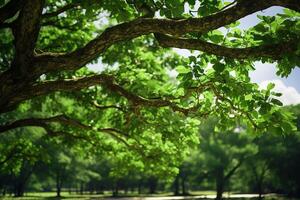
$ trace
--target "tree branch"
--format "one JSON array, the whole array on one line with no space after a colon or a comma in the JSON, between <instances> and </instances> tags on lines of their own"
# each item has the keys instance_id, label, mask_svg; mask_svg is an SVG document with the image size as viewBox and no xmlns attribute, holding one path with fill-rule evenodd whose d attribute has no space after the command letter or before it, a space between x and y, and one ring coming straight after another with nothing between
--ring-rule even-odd
<instances>
[{"instance_id":1,"label":"tree branch","mask_svg":"<svg viewBox=\"0 0 300 200\"><path fill-rule=\"evenodd\" d=\"M288 8L295 11L300 12L300 4L298 0L273 0L274 4L277 6L281 6L287 8Z\"/></svg>"},{"instance_id":2,"label":"tree branch","mask_svg":"<svg viewBox=\"0 0 300 200\"><path fill-rule=\"evenodd\" d=\"M21 119L8 124L2 125L0 125L0 133L3 133L7 131L22 127L31 127L31 126L43 128L47 133L50 136L61 136L63 135L71 137L77 139L81 139L88 140L88 138L82 135L75 135L62 131L54 131L50 129L49 124L50 123L58 123L74 127L88 131L93 131L106 133L108 134L115 139L122 142L123 143L127 146L131 148L133 147L126 140L127 135L122 132L122 131L115 128L94 128L88 125L86 125L77 120L69 118L68 116L64 115L58 115L53 117L45 118L33 118Z\"/></svg>"},{"instance_id":3,"label":"tree branch","mask_svg":"<svg viewBox=\"0 0 300 200\"><path fill-rule=\"evenodd\" d=\"M62 13L66 12L66 11L77 7L81 4L77 3L71 3L69 4L68 4L60 8L53 12L46 13L41 16L44 18L49 18L57 16Z\"/></svg>"},{"instance_id":4,"label":"tree branch","mask_svg":"<svg viewBox=\"0 0 300 200\"><path fill-rule=\"evenodd\" d=\"M19 16L13 29L15 40L15 56L11 67L16 79L22 79L26 77L28 73L28 67L31 66L33 56L34 52L35 44L37 40L40 28L40 23L41 15L44 3L44 0L28 0L23 2L23 6L20 12Z\"/></svg>"},{"instance_id":5,"label":"tree branch","mask_svg":"<svg viewBox=\"0 0 300 200\"><path fill-rule=\"evenodd\" d=\"M55 122L59 122L63 119L64 115L60 115L56 116L48 118L30 118L18 120L11 123L5 125L1 125L0 128L0 133L1 133L14 129L22 127L34 126L43 127L44 127L48 124L46 123Z\"/></svg>"},{"instance_id":6,"label":"tree branch","mask_svg":"<svg viewBox=\"0 0 300 200\"><path fill-rule=\"evenodd\" d=\"M93 76L74 79L67 80L49 81L42 83L29 87L13 97L9 103L6 108L7 109L16 105L22 101L33 98L34 97L48 94L52 92L59 91L70 91L77 90L90 87L90 86L99 85L104 86L112 92L118 93L120 95L124 97L131 102L134 106L138 106L157 107L157 108L162 107L170 107L175 111L180 112L186 115L190 112L196 112L199 108L199 104L193 107L185 108L179 106L175 103L169 100L159 99L148 99L135 94L127 90L116 83L113 76L102 74L98 75ZM206 85L202 87L207 87Z\"/></svg>"},{"instance_id":7,"label":"tree branch","mask_svg":"<svg viewBox=\"0 0 300 200\"><path fill-rule=\"evenodd\" d=\"M283 42L278 44L264 45L251 47L241 48L232 48L219 45L204 41L203 40L193 39L177 38L170 36L160 34L156 34L156 37L162 47L171 47L187 49L197 50L211 54L232 58L239 59L244 59L259 58L263 57L270 58L277 60L281 58L283 54L297 50L297 41Z\"/></svg>"},{"instance_id":8,"label":"tree branch","mask_svg":"<svg viewBox=\"0 0 300 200\"><path fill-rule=\"evenodd\" d=\"M105 30L102 34L83 47L73 52L69 53L61 54L47 53L36 56L36 65L34 73L40 75L48 72L60 70L73 70L78 69L92 60L102 53L109 47L118 42L135 38L144 35L152 33L171 34L169 35L179 36L191 32L195 32L202 33L210 31L229 24L241 18L260 10L265 9L278 3L276 0L268 0L262 1L258 0L252 1L243 1L227 9L203 18L193 18L177 20L165 19L159 19L141 18L114 26ZM282 0L282 2L286 2L288 0Z\"/></svg>"},{"instance_id":9,"label":"tree branch","mask_svg":"<svg viewBox=\"0 0 300 200\"><path fill-rule=\"evenodd\" d=\"M101 110L108 109L116 109L120 111L125 112L125 109L119 106L115 105L102 106L100 105L95 101L94 103L93 101L93 105L97 108Z\"/></svg>"},{"instance_id":10,"label":"tree branch","mask_svg":"<svg viewBox=\"0 0 300 200\"><path fill-rule=\"evenodd\" d=\"M225 175L224 179L227 180L232 176L235 172L242 164L244 160L243 157L229 172Z\"/></svg>"}]
</instances>

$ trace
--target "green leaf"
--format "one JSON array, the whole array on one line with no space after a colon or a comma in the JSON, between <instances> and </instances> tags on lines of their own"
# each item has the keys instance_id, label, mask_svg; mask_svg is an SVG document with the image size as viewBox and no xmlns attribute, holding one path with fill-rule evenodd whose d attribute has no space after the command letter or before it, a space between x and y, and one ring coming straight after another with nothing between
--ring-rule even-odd
<instances>
[{"instance_id":1,"label":"green leaf","mask_svg":"<svg viewBox=\"0 0 300 200\"><path fill-rule=\"evenodd\" d=\"M225 66L226 65L221 63L217 63L213 65L213 68L216 72L221 73L223 70L224 72Z\"/></svg>"},{"instance_id":2,"label":"green leaf","mask_svg":"<svg viewBox=\"0 0 300 200\"><path fill-rule=\"evenodd\" d=\"M245 96L245 100L248 100L246 101L251 100L252 100L252 94L249 94Z\"/></svg>"},{"instance_id":3,"label":"green leaf","mask_svg":"<svg viewBox=\"0 0 300 200\"><path fill-rule=\"evenodd\" d=\"M267 90L269 91L273 89L275 86L275 84L273 83L269 83L267 86Z\"/></svg>"},{"instance_id":4,"label":"green leaf","mask_svg":"<svg viewBox=\"0 0 300 200\"><path fill-rule=\"evenodd\" d=\"M283 106L283 103L277 99L272 99L271 102L277 105L282 106Z\"/></svg>"},{"instance_id":5,"label":"green leaf","mask_svg":"<svg viewBox=\"0 0 300 200\"><path fill-rule=\"evenodd\" d=\"M182 65L180 65L176 67L176 71L181 74L189 73L191 70L188 68Z\"/></svg>"}]
</instances>

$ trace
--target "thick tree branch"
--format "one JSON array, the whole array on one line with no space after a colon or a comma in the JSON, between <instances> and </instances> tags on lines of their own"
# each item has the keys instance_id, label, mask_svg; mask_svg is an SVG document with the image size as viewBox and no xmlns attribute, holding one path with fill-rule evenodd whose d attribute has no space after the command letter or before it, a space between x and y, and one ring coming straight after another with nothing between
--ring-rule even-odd
<instances>
[{"instance_id":1,"label":"thick tree branch","mask_svg":"<svg viewBox=\"0 0 300 200\"><path fill-rule=\"evenodd\" d=\"M3 125L0 126L0 133L1 133L14 129L22 127L34 126L43 127L44 127L48 124L46 123L55 122L60 122L64 117L63 115L60 115L56 116L48 118L30 118L18 120L13 122L9 124Z\"/></svg>"},{"instance_id":2,"label":"thick tree branch","mask_svg":"<svg viewBox=\"0 0 300 200\"><path fill-rule=\"evenodd\" d=\"M53 12L49 12L42 15L43 18L49 18L58 16L58 15L67 11L74 8L78 7L81 4L77 3L71 3L69 4L68 4L60 8Z\"/></svg>"},{"instance_id":3,"label":"thick tree branch","mask_svg":"<svg viewBox=\"0 0 300 200\"><path fill-rule=\"evenodd\" d=\"M44 129L50 137L51 136L66 136L77 139L83 139L88 141L89 140L86 136L82 135L76 135L68 133L64 131L53 131L49 126L50 123L58 123L69 126L81 129L88 131L101 132L106 133L116 140L120 141L130 148L135 148L126 141L126 139L127 135L122 132L122 131L115 128L95 128L88 125L86 125L77 120L69 118L68 116L64 115L58 115L53 117L45 118L33 118L21 119L8 124L2 125L0 125L0 134L13 129L24 127L40 127Z\"/></svg>"},{"instance_id":4,"label":"thick tree branch","mask_svg":"<svg viewBox=\"0 0 300 200\"><path fill-rule=\"evenodd\" d=\"M40 75L51 71L64 70L71 70L78 69L92 60L102 53L109 47L118 42L135 38L142 35L153 33L169 34L176 36L182 35L191 32L196 32L203 33L229 24L241 18L253 13L267 8L274 5L277 5L278 2L274 0L267 0L263 1L257 0L251 1L243 1L232 7L225 10L209 16L201 18L193 18L177 20L165 19L157 19L141 18L106 29L102 34L90 42L85 46L73 52L64 54L53 54L49 53L38 55L36 58L36 64L35 73ZM292 0L282 0L281 3L288 2ZM43 65L43 68L39 67Z\"/></svg>"},{"instance_id":5,"label":"thick tree branch","mask_svg":"<svg viewBox=\"0 0 300 200\"><path fill-rule=\"evenodd\" d=\"M24 90L18 94L14 96L8 105L7 108L11 107L25 100L30 99L34 97L48 94L52 92L59 91L70 91L77 90L90 87L90 86L99 85L104 86L112 92L118 93L120 95L124 97L128 100L135 106L160 107L170 107L175 111L180 112L186 115L190 112L195 112L199 109L199 105L192 107L188 108L184 108L179 106L175 103L171 101L162 99L148 99L135 94L127 90L116 83L115 82L113 77L109 75L101 74L99 75L95 75L93 76L67 80L49 81L35 85Z\"/></svg>"},{"instance_id":6,"label":"thick tree branch","mask_svg":"<svg viewBox=\"0 0 300 200\"><path fill-rule=\"evenodd\" d=\"M23 2L23 6L20 12L19 16L13 29L15 40L15 56L12 65L12 69L15 75L15 79L22 79L26 77L28 73L28 68L32 63L32 59L34 52L35 44L37 40L40 28L41 15L44 3L44 0L28 0Z\"/></svg>"},{"instance_id":7,"label":"thick tree branch","mask_svg":"<svg viewBox=\"0 0 300 200\"><path fill-rule=\"evenodd\" d=\"M300 12L300 4L298 0L273 0L274 4L274 5L278 6L282 6L283 7L288 8L295 11Z\"/></svg>"},{"instance_id":8,"label":"thick tree branch","mask_svg":"<svg viewBox=\"0 0 300 200\"><path fill-rule=\"evenodd\" d=\"M283 54L295 51L297 48L297 41L283 42L279 44L264 45L251 47L241 48L235 48L227 47L215 44L201 40L195 39L176 38L174 37L160 34L156 34L156 38L157 38L161 46L166 47L171 47L187 49L197 50L212 54L219 56L230 57L228 58L244 59L259 58L264 57L271 58L277 60L281 58Z\"/></svg>"}]
</instances>

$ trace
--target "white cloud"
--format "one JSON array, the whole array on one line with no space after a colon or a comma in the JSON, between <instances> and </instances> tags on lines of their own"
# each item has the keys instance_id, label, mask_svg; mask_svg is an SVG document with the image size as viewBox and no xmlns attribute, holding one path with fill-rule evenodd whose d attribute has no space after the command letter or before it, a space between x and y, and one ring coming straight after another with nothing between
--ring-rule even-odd
<instances>
[{"instance_id":1,"label":"white cloud","mask_svg":"<svg viewBox=\"0 0 300 200\"><path fill-rule=\"evenodd\" d=\"M281 80L275 79L277 80L268 80L264 81L259 84L261 89L266 89L267 85L271 82L275 84L275 86L274 91L282 93L282 95L281 97L277 97L284 105L299 104L300 102L300 93L293 87L286 86Z\"/></svg>"}]
</instances>

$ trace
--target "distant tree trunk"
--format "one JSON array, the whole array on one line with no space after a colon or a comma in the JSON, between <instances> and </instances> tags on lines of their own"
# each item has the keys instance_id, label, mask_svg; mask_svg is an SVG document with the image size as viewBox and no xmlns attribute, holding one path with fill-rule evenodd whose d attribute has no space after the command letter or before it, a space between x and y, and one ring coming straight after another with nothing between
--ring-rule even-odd
<instances>
[{"instance_id":1,"label":"distant tree trunk","mask_svg":"<svg viewBox=\"0 0 300 200\"><path fill-rule=\"evenodd\" d=\"M179 189L180 189L179 184L179 175L177 175L174 182L174 195L178 196L180 194Z\"/></svg>"},{"instance_id":2,"label":"distant tree trunk","mask_svg":"<svg viewBox=\"0 0 300 200\"><path fill-rule=\"evenodd\" d=\"M117 197L119 194L119 190L118 186L119 188L118 181L116 181L113 188L113 194L111 194L115 197Z\"/></svg>"},{"instance_id":3,"label":"distant tree trunk","mask_svg":"<svg viewBox=\"0 0 300 200\"><path fill-rule=\"evenodd\" d=\"M84 185L82 181L80 183L80 194L83 195L84 189Z\"/></svg>"},{"instance_id":4,"label":"distant tree trunk","mask_svg":"<svg viewBox=\"0 0 300 200\"><path fill-rule=\"evenodd\" d=\"M225 183L224 176L224 170L225 169L221 168L217 170L216 173L216 191L217 195L216 196L216 200L221 200L222 198L222 197L224 190L224 181Z\"/></svg>"},{"instance_id":5,"label":"distant tree trunk","mask_svg":"<svg viewBox=\"0 0 300 200\"><path fill-rule=\"evenodd\" d=\"M20 181L16 184L15 189L15 195L16 197L20 197L24 196L25 187L25 183L22 181Z\"/></svg>"},{"instance_id":6,"label":"distant tree trunk","mask_svg":"<svg viewBox=\"0 0 300 200\"><path fill-rule=\"evenodd\" d=\"M56 195L57 197L61 197L61 192L62 182L61 171L59 170L57 170L56 175Z\"/></svg>"},{"instance_id":7,"label":"distant tree trunk","mask_svg":"<svg viewBox=\"0 0 300 200\"><path fill-rule=\"evenodd\" d=\"M20 197L24 196L25 188L28 181L31 175L33 170L32 166L28 165L30 164L26 162L23 162L21 170L19 176L16 177L14 185L14 193L16 197Z\"/></svg>"},{"instance_id":8,"label":"distant tree trunk","mask_svg":"<svg viewBox=\"0 0 300 200\"><path fill-rule=\"evenodd\" d=\"M257 183L257 191L259 195L258 199L260 200L263 199L263 181L262 177L258 177L260 178L258 179L256 185Z\"/></svg>"},{"instance_id":9,"label":"distant tree trunk","mask_svg":"<svg viewBox=\"0 0 300 200\"><path fill-rule=\"evenodd\" d=\"M3 187L2 192L2 196L5 196L6 194L6 187Z\"/></svg>"},{"instance_id":10,"label":"distant tree trunk","mask_svg":"<svg viewBox=\"0 0 300 200\"><path fill-rule=\"evenodd\" d=\"M181 181L182 195L187 195L188 194L186 186L186 177L182 177Z\"/></svg>"},{"instance_id":11,"label":"distant tree trunk","mask_svg":"<svg viewBox=\"0 0 300 200\"><path fill-rule=\"evenodd\" d=\"M142 180L139 180L138 183L138 194L140 195L141 194L142 186Z\"/></svg>"},{"instance_id":12,"label":"distant tree trunk","mask_svg":"<svg viewBox=\"0 0 300 200\"><path fill-rule=\"evenodd\" d=\"M148 180L149 188L149 192L150 194L154 194L156 191L157 183L157 179L154 177L150 177Z\"/></svg>"}]
</instances>

